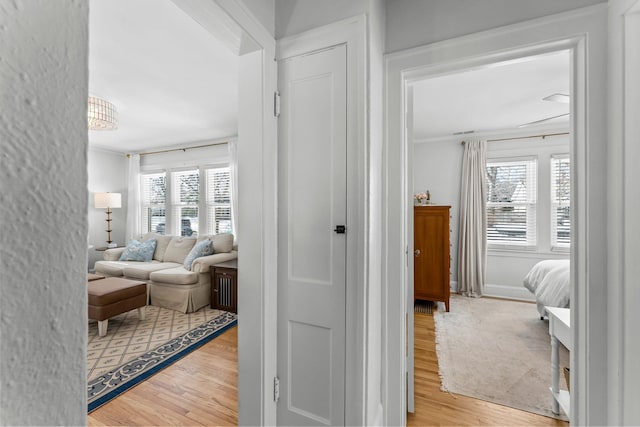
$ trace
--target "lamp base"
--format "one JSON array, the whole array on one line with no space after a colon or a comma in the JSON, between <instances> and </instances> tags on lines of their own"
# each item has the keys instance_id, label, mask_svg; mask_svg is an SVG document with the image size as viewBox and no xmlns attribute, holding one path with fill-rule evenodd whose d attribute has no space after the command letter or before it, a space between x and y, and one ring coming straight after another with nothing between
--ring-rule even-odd
<instances>
[{"instance_id":1,"label":"lamp base","mask_svg":"<svg viewBox=\"0 0 640 427\"><path fill-rule=\"evenodd\" d=\"M108 243L107 248L116 248L118 246L117 243L113 242L112 243Z\"/></svg>"}]
</instances>

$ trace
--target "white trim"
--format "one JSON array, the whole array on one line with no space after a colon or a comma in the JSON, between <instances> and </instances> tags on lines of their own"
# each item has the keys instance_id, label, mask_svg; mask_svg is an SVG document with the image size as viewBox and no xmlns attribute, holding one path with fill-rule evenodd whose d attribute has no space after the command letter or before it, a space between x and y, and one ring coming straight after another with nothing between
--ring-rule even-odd
<instances>
[{"instance_id":1,"label":"white trim","mask_svg":"<svg viewBox=\"0 0 640 427\"><path fill-rule=\"evenodd\" d=\"M243 139L245 157L241 158L239 152L240 176L246 187L257 189L252 208L255 216L251 224L239 223L238 228L243 230L245 241L252 242L240 250L238 256L240 280L244 275L251 286L239 287L239 311L255 307L259 316L239 316L238 337L239 356L238 361L238 421L240 425L276 425L276 405L273 401L273 380L277 371L277 157L277 126L272 109L272 97L277 85L277 66L275 62L275 39L251 12L241 0L208 0L199 4L203 15L211 10L206 3L213 1L232 19L223 21L230 33L236 33L236 24L243 30L242 36L249 49L239 52L244 55L260 51L262 67L256 69L252 79L258 79L261 90L261 97L258 109L261 113L253 117L256 138ZM243 163L256 168L257 173L246 174L242 172ZM239 194L239 204L244 198Z\"/></svg>"},{"instance_id":2,"label":"white trim","mask_svg":"<svg viewBox=\"0 0 640 427\"><path fill-rule=\"evenodd\" d=\"M529 291L523 287L518 287L502 285L492 284L485 284L484 289L483 295L489 297L500 298L524 301L535 301L535 296Z\"/></svg>"},{"instance_id":3,"label":"white trim","mask_svg":"<svg viewBox=\"0 0 640 427\"><path fill-rule=\"evenodd\" d=\"M572 189L572 206L576 206L573 219L575 240L572 249L572 283L577 283L572 292L572 326L576 351L572 352L572 368L577 374L573 384L571 421L576 424L606 424L606 390L600 387L606 380L606 350L601 342L606 324L606 306L603 301L606 266L605 230L600 224L606 224L606 204L595 202L602 193L606 179L606 168L596 162L606 156L605 119L605 74L598 64L605 64L606 3L593 6L396 53L386 57L386 101L385 109L387 128L385 139L386 160L384 181L383 240L383 282L385 335L383 344L387 349L384 401L387 425L404 425L406 421L402 396L405 389L402 366L405 330L402 307L406 297L406 289L398 290L397 283L402 283L403 250L407 236L402 236L406 215L403 185L405 170L404 90L407 84L415 80L561 50L572 50L572 165L577 184Z\"/></svg>"},{"instance_id":4,"label":"white trim","mask_svg":"<svg viewBox=\"0 0 640 427\"><path fill-rule=\"evenodd\" d=\"M367 251L368 197L366 191L368 179L368 145L366 127L367 101L366 94L366 18L363 14L278 40L277 47L277 59L280 60L324 49L341 44L347 43L347 133L348 137L347 152L347 222L348 228L347 245L346 346L346 362L345 425L363 425L365 418L364 374L367 348L364 330L366 320L365 300L367 281L367 272L366 255Z\"/></svg>"}]
</instances>

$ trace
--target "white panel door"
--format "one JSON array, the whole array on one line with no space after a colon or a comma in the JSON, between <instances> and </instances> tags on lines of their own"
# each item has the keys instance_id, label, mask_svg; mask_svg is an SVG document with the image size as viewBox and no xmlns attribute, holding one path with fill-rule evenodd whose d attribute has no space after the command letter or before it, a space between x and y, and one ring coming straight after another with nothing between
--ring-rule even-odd
<instances>
[{"instance_id":1,"label":"white panel door","mask_svg":"<svg viewBox=\"0 0 640 427\"><path fill-rule=\"evenodd\" d=\"M346 225L346 46L340 45L321 52L298 56L281 61L279 65L279 88L281 95L281 111L279 123L279 182L278 367L280 382L280 398L277 415L278 425L345 425L345 356L346 234L334 231Z\"/></svg>"}]
</instances>

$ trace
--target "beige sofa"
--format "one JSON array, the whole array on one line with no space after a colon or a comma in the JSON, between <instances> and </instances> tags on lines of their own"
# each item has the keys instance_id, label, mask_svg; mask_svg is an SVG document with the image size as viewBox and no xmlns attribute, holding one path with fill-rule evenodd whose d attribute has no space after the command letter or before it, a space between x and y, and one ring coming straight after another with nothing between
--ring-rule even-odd
<instances>
[{"instance_id":1,"label":"beige sofa","mask_svg":"<svg viewBox=\"0 0 640 427\"><path fill-rule=\"evenodd\" d=\"M192 312L210 304L211 283L210 278L210 266L237 258L237 249L233 245L233 235L227 234L193 237L170 236L148 233L141 239L143 242L153 238L157 240L152 262L130 261L118 261L125 248L107 249L104 254L104 260L95 262L95 270L97 274L113 277L122 277L130 279L144 280L148 283L149 303L155 306L163 307L186 313ZM208 237L213 243L215 254L194 259L191 270L185 269L183 265L185 259L195 244Z\"/></svg>"}]
</instances>

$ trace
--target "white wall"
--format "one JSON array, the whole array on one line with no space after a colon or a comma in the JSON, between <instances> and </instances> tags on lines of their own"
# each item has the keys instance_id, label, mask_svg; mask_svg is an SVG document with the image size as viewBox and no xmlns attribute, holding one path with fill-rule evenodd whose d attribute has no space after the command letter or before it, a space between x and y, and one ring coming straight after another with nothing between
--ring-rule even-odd
<instances>
[{"instance_id":1,"label":"white wall","mask_svg":"<svg viewBox=\"0 0 640 427\"><path fill-rule=\"evenodd\" d=\"M367 365L365 373L366 392L364 424L370 426L382 425L383 418L382 398L383 394L382 381L382 355L384 351L382 343L382 288L381 283L382 275L380 262L382 251L381 247L382 237L382 188L384 101L383 88L385 25L385 7L384 0L369 0L369 14L368 18L369 44L369 159L368 205L369 203L368 234L369 245L367 258L368 270L368 294L365 308L366 312Z\"/></svg>"},{"instance_id":2,"label":"white wall","mask_svg":"<svg viewBox=\"0 0 640 427\"><path fill-rule=\"evenodd\" d=\"M300 33L304 31L354 16L366 13L369 8L369 0L351 0L347 1L341 0L276 0L275 32L276 39Z\"/></svg>"},{"instance_id":3,"label":"white wall","mask_svg":"<svg viewBox=\"0 0 640 427\"><path fill-rule=\"evenodd\" d=\"M432 204L445 205L451 205L451 212L450 227L452 231L450 236L451 242L451 281L457 282L457 251L459 204L463 147L460 143L462 138L459 137L440 141L418 143L414 144L413 179L414 194L420 192L429 190Z\"/></svg>"},{"instance_id":4,"label":"white wall","mask_svg":"<svg viewBox=\"0 0 640 427\"><path fill-rule=\"evenodd\" d=\"M449 39L490 29L599 3L606 0L481 0L387 0L387 16L386 43L387 53Z\"/></svg>"},{"instance_id":5,"label":"white wall","mask_svg":"<svg viewBox=\"0 0 640 427\"><path fill-rule=\"evenodd\" d=\"M95 261L103 259L104 252L95 250L96 247L102 247L107 245L106 220L106 209L95 209L94 204L94 194L98 192L104 192L121 193L122 201L122 209L112 209L111 240L120 245L126 244L125 240L128 185L128 160L126 154L91 148L88 152L88 223L89 227L88 238L88 243L95 247L89 250L89 259L88 268L93 270Z\"/></svg>"},{"instance_id":6,"label":"white wall","mask_svg":"<svg viewBox=\"0 0 640 427\"><path fill-rule=\"evenodd\" d=\"M0 187L0 225L2 240L0 247L0 425L82 425L86 423L87 394L86 378L87 302L86 298L87 180L87 142L86 111L88 87L88 2L36 0L17 2L2 0L0 4L0 141L1 148Z\"/></svg>"},{"instance_id":7,"label":"white wall","mask_svg":"<svg viewBox=\"0 0 640 427\"><path fill-rule=\"evenodd\" d=\"M638 142L640 107L640 28L640 2L636 0L611 0L609 7L609 46L608 153L608 176L606 201L609 214L607 223L608 287L608 310L607 347L608 351L607 392L609 410L608 425L640 425L640 366L637 359L640 352L640 336L637 332L637 326L640 322L640 313L637 308L640 301L640 288L637 283L640 272L640 230L637 219L640 215L640 198L638 194L640 151Z\"/></svg>"},{"instance_id":8,"label":"white wall","mask_svg":"<svg viewBox=\"0 0 640 427\"><path fill-rule=\"evenodd\" d=\"M250 12L265 28L273 37L275 34L275 0L241 0Z\"/></svg>"}]
</instances>

